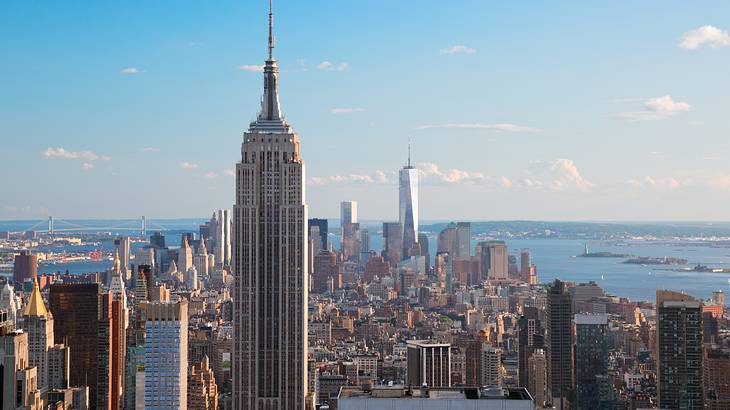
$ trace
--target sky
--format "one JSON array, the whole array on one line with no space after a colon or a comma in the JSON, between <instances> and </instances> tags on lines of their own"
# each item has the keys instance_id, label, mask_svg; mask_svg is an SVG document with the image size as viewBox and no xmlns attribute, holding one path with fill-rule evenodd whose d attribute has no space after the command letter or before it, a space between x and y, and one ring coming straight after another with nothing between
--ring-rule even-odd
<instances>
[{"instance_id":1,"label":"sky","mask_svg":"<svg viewBox=\"0 0 730 410\"><path fill-rule=\"evenodd\" d=\"M730 1L541 1L393 0L309 1L274 0L276 57L279 62L282 111L301 137L310 217L338 218L340 200L358 200L361 220L397 219L397 171L406 161L408 140L412 145L412 161L420 168L420 212L422 220L730 220L730 77ZM157 218L206 217L215 209L232 207L235 181L231 174L240 156L241 136L257 113L263 85L260 68L266 56L266 0L226 1L6 1L0 3L0 219L68 218Z\"/></svg>"}]
</instances>

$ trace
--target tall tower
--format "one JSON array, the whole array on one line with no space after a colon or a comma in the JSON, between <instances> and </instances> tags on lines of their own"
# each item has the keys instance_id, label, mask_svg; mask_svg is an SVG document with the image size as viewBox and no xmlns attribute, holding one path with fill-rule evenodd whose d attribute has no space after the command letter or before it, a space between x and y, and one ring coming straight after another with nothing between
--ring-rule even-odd
<instances>
[{"instance_id":1,"label":"tall tower","mask_svg":"<svg viewBox=\"0 0 730 410\"><path fill-rule=\"evenodd\" d=\"M401 259L405 259L414 253L414 247L418 245L418 170L411 165L410 150L410 144L409 142L408 155L408 163L399 171L399 221L402 231L403 245Z\"/></svg>"},{"instance_id":2,"label":"tall tower","mask_svg":"<svg viewBox=\"0 0 730 410\"><path fill-rule=\"evenodd\" d=\"M268 58L264 67L264 90L260 112L244 134L241 160L236 167L236 203L234 209L233 271L235 279L234 310L233 409L299 410L304 408L307 389L307 306L308 301L307 226L307 207L305 203L304 162L300 155L300 138L286 122L280 110L278 95L278 67L274 56L273 17L270 1Z\"/></svg>"},{"instance_id":3,"label":"tall tower","mask_svg":"<svg viewBox=\"0 0 730 410\"><path fill-rule=\"evenodd\" d=\"M21 314L23 318L23 328L28 334L28 345L29 349L28 353L29 365L38 369L38 388L43 396L48 388L48 351L54 344L53 316L46 308L38 286L37 280L34 280L31 294L27 303L23 309Z\"/></svg>"},{"instance_id":4,"label":"tall tower","mask_svg":"<svg viewBox=\"0 0 730 410\"><path fill-rule=\"evenodd\" d=\"M341 204L341 216L340 220L341 228L341 250L344 258L347 259L357 260L359 258L360 248L360 225L358 221L357 201L343 201Z\"/></svg>"},{"instance_id":5,"label":"tall tower","mask_svg":"<svg viewBox=\"0 0 730 410\"><path fill-rule=\"evenodd\" d=\"M166 408L187 409L188 337L188 301L183 299L178 302L166 302L146 303L142 305L145 313L145 383L145 391L154 393L145 396L145 409L162 409Z\"/></svg>"},{"instance_id":6,"label":"tall tower","mask_svg":"<svg viewBox=\"0 0 730 410\"><path fill-rule=\"evenodd\" d=\"M569 404L573 391L573 326L572 322L573 316L571 295L565 283L557 279L548 287L547 302L547 320L545 344L546 346L548 386L553 405L558 409L570 408Z\"/></svg>"},{"instance_id":7,"label":"tall tower","mask_svg":"<svg viewBox=\"0 0 730 410\"><path fill-rule=\"evenodd\" d=\"M657 290L656 295L657 323L656 335L657 355L657 390L660 408L704 409L703 384L702 321L702 304L692 297L682 293L663 290Z\"/></svg>"}]
</instances>

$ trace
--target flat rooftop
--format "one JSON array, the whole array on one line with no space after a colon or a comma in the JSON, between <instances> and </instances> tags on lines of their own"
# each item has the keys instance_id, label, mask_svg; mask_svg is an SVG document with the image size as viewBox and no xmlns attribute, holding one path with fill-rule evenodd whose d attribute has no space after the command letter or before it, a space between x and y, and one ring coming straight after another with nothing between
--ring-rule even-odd
<instances>
[{"instance_id":1,"label":"flat rooftop","mask_svg":"<svg viewBox=\"0 0 730 410\"><path fill-rule=\"evenodd\" d=\"M396 385L392 386L375 386L369 390L365 390L361 387L349 386L342 387L337 400L350 399L381 399L432 400L509 400L528 401L532 402L532 398L528 391L524 388L503 388L495 387L489 388L467 387L446 387L422 389L414 387L409 394L408 387L401 385Z\"/></svg>"}]
</instances>

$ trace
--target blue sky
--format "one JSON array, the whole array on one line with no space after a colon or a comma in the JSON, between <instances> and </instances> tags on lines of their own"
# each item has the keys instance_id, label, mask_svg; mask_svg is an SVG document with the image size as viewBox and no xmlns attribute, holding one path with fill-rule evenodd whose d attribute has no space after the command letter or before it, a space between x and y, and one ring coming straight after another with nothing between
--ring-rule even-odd
<instances>
[{"instance_id":1,"label":"blue sky","mask_svg":"<svg viewBox=\"0 0 730 410\"><path fill-rule=\"evenodd\" d=\"M505 2L465 1L276 1L274 5L282 108L301 138L307 169L307 198L312 216L337 217L340 199L359 200L361 219L395 219L397 215L395 172L405 161L407 140L413 141L413 160L422 169L421 214L424 219L676 220L729 220L730 86L730 4L726 1ZM55 217L200 217L233 203L234 179L227 174L239 159L242 133L256 114L262 88L261 74L254 69L266 58L266 1L181 1L77 2L12 0L0 5L0 162L0 219Z\"/></svg>"}]
</instances>

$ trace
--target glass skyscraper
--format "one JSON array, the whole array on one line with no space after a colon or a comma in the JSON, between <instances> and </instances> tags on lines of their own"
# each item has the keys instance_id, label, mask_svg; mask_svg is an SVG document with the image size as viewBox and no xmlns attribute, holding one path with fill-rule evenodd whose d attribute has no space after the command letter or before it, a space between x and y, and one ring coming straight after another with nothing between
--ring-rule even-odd
<instances>
[{"instance_id":1,"label":"glass skyscraper","mask_svg":"<svg viewBox=\"0 0 730 410\"><path fill-rule=\"evenodd\" d=\"M412 255L416 255L420 254L420 248L417 247L418 239L418 170L411 165L410 156L410 146L407 166L402 167L399 173L399 221L402 231L402 250L401 259L405 259Z\"/></svg>"}]
</instances>

